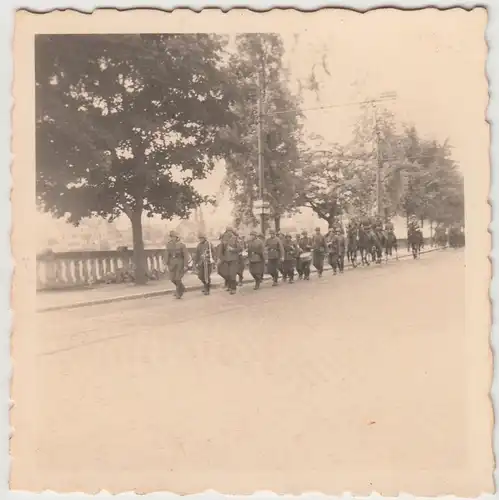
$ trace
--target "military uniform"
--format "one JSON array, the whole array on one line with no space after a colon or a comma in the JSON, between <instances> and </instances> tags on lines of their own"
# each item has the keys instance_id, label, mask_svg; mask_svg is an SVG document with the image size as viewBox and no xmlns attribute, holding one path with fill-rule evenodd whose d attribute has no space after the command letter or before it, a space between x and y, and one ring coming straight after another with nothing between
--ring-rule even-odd
<instances>
[{"instance_id":1,"label":"military uniform","mask_svg":"<svg viewBox=\"0 0 499 500\"><path fill-rule=\"evenodd\" d=\"M303 279L303 271L300 258L300 247L299 243L300 241L300 237L301 236L297 235L296 236L294 244L296 249L296 258L295 263L296 269L299 279Z\"/></svg>"},{"instance_id":2,"label":"military uniform","mask_svg":"<svg viewBox=\"0 0 499 500\"><path fill-rule=\"evenodd\" d=\"M273 286L276 286L278 282L278 272L280 263L284 256L283 246L281 240L277 237L276 237L274 232L271 232L271 236L267 239L265 243L265 247L267 254L267 272L272 276L273 280Z\"/></svg>"},{"instance_id":3,"label":"military uniform","mask_svg":"<svg viewBox=\"0 0 499 500\"><path fill-rule=\"evenodd\" d=\"M176 289L175 297L179 299L182 297L185 291L185 287L182 282L183 277L188 264L189 258L188 252L186 247L173 232L171 235L172 239L166 244L165 263L168 270L171 282L175 285Z\"/></svg>"},{"instance_id":4,"label":"military uniform","mask_svg":"<svg viewBox=\"0 0 499 500\"><path fill-rule=\"evenodd\" d=\"M311 238L307 236L307 234L305 231L299 241L299 247L301 252L310 252L312 249L313 243ZM310 274L310 261L300 261L300 264L303 274L305 280L309 280Z\"/></svg>"},{"instance_id":5,"label":"military uniform","mask_svg":"<svg viewBox=\"0 0 499 500\"><path fill-rule=\"evenodd\" d=\"M325 254L326 250L326 242L324 237L318 229L313 238L313 264L315 268L316 268L318 272L318 276L321 277L323 272Z\"/></svg>"},{"instance_id":6,"label":"military uniform","mask_svg":"<svg viewBox=\"0 0 499 500\"><path fill-rule=\"evenodd\" d=\"M241 251L239 260L238 273L239 282L239 286L242 286L243 281L244 277L245 263L246 259L242 252L246 250L247 250L247 244L244 238L242 237L238 239L241 247Z\"/></svg>"},{"instance_id":7,"label":"military uniform","mask_svg":"<svg viewBox=\"0 0 499 500\"><path fill-rule=\"evenodd\" d=\"M256 234L251 234L254 238L249 241L247 245L248 256L249 264L249 269L250 273L255 280L255 284L254 288L259 289L261 282L263 278L265 267L265 260L264 256L265 250L264 242Z\"/></svg>"},{"instance_id":8,"label":"military uniform","mask_svg":"<svg viewBox=\"0 0 499 500\"><path fill-rule=\"evenodd\" d=\"M283 281L285 281L287 280L287 276L285 276L284 269L283 261L282 259L279 263L279 267L278 268L280 273L281 273ZM278 233L277 236L281 242L281 243L284 247L285 237L282 233Z\"/></svg>"},{"instance_id":9,"label":"military uniform","mask_svg":"<svg viewBox=\"0 0 499 500\"><path fill-rule=\"evenodd\" d=\"M214 252L212 244L203 237L196 247L195 256L195 263L197 270L197 276L204 286L203 292L206 296L210 293L211 283L211 277Z\"/></svg>"},{"instance_id":10,"label":"military uniform","mask_svg":"<svg viewBox=\"0 0 499 500\"><path fill-rule=\"evenodd\" d=\"M338 231L337 235L336 233L336 238L338 250L338 259L337 259L339 271L341 273L345 272L344 271L344 265L346 249L346 241L344 236L342 232Z\"/></svg>"},{"instance_id":11,"label":"military uniform","mask_svg":"<svg viewBox=\"0 0 499 500\"><path fill-rule=\"evenodd\" d=\"M327 241L329 253L328 254L328 262L332 269L334 274L336 274L338 269L339 249L339 241L336 234L332 232L328 235L328 239Z\"/></svg>"},{"instance_id":12,"label":"military uniform","mask_svg":"<svg viewBox=\"0 0 499 500\"><path fill-rule=\"evenodd\" d=\"M289 279L289 283L293 283L294 279L294 272L297 254L299 253L291 237L286 237L283 246L284 256L282 268L283 276L284 279L287 278Z\"/></svg>"},{"instance_id":13,"label":"military uniform","mask_svg":"<svg viewBox=\"0 0 499 500\"><path fill-rule=\"evenodd\" d=\"M394 231L394 227L393 222L389 221L385 223L385 249L387 256L391 256L394 248L398 252L398 245L396 236Z\"/></svg>"},{"instance_id":14,"label":"military uniform","mask_svg":"<svg viewBox=\"0 0 499 500\"><path fill-rule=\"evenodd\" d=\"M224 249L223 243L226 238L226 234L225 233L220 236L220 242L216 249L217 263L217 271L220 276L224 279L224 287L228 292L229 288L229 285L227 277L227 266L223 258L223 247Z\"/></svg>"},{"instance_id":15,"label":"military uniform","mask_svg":"<svg viewBox=\"0 0 499 500\"><path fill-rule=\"evenodd\" d=\"M226 236L222 239L221 258L225 266L226 278L230 293L232 294L236 293L237 283L237 278L241 248L238 238L232 232L228 231Z\"/></svg>"}]
</instances>

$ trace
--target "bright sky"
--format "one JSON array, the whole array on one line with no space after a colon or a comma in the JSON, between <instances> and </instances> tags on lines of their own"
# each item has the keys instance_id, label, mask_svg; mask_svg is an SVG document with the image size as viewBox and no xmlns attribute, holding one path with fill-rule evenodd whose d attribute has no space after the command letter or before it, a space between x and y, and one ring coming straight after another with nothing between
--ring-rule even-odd
<instances>
[{"instance_id":1,"label":"bright sky","mask_svg":"<svg viewBox=\"0 0 499 500\"><path fill-rule=\"evenodd\" d=\"M303 109L324 105L356 102L375 97L384 92L396 92L398 100L382 104L395 113L399 121L413 123L422 135L442 141L448 138L453 146L453 158L459 162L464 174L476 163L478 144L488 139L488 130L485 122L487 99L487 83L485 73L486 50L485 37L486 15L480 10L469 12L458 9L442 12L432 8L424 11L399 13L392 21L381 11L364 15L335 16L328 24L327 29L306 30L298 34L282 33L286 49L286 62L290 69L292 81L305 80L314 64L320 85L319 101L316 94L309 92L304 95ZM306 113L306 132L321 134L328 141L343 143L350 139L353 124L360 111L357 106L344 106L322 111L310 111ZM216 192L223 176L222 167L199 186L204 192ZM322 68L322 57L326 51L326 66L331 76L327 75ZM225 199L219 212L230 210L230 203Z\"/></svg>"},{"instance_id":2,"label":"bright sky","mask_svg":"<svg viewBox=\"0 0 499 500\"><path fill-rule=\"evenodd\" d=\"M454 147L453 154L466 176L477 160L478 151L483 162L488 144L488 129L485 122L487 101L487 82L485 73L486 47L484 35L487 18L484 10L477 9L472 12L456 9L444 12L433 9L417 12L406 11L390 17L384 9L366 15L338 14L321 25L314 24L313 29L305 29L296 36L292 32L281 33L285 42L287 62L291 71L291 80L306 79L313 64L317 64L317 74L321 88L319 101L314 93L305 94L304 108L364 100L388 91L397 93L397 101L385 104L401 121L413 123L422 135L435 138L442 141L448 138ZM353 123L360 110L354 106L347 106L325 111L306 112L306 132L318 133L333 142L345 142L349 140ZM221 166L206 180L199 183L201 192L213 194L218 191L224 174ZM217 210L216 218L227 218L232 207L226 197ZM331 76L326 75L320 67L324 48L327 54L326 63ZM214 216L208 207L206 211L207 218Z\"/></svg>"}]
</instances>

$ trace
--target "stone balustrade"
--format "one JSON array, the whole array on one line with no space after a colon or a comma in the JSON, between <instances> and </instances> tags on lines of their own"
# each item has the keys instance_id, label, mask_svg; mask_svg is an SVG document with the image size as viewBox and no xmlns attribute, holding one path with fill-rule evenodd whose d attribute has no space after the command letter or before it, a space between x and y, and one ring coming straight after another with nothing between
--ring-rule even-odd
<instances>
[{"instance_id":1,"label":"stone balustrade","mask_svg":"<svg viewBox=\"0 0 499 500\"><path fill-rule=\"evenodd\" d=\"M37 290L41 290L85 286L103 282L108 275L120 269L126 271L132 268L133 251L90 251L47 253L37 256ZM145 251L148 273L161 273L165 271L164 258L165 249L151 249ZM190 254L194 252L195 248L189 248Z\"/></svg>"},{"instance_id":2,"label":"stone balustrade","mask_svg":"<svg viewBox=\"0 0 499 500\"><path fill-rule=\"evenodd\" d=\"M131 268L133 254L131 250L123 251L76 251L52 253L47 253L37 256L37 291L45 290L81 287L104 282L107 274L115 273L118 269L127 270ZM148 273L162 275L165 271L164 258L165 249L149 249L145 251ZM399 239L399 248L404 250L407 244L406 239ZM195 248L191 247L187 249L193 256ZM426 245L430 244L427 239Z\"/></svg>"}]
</instances>

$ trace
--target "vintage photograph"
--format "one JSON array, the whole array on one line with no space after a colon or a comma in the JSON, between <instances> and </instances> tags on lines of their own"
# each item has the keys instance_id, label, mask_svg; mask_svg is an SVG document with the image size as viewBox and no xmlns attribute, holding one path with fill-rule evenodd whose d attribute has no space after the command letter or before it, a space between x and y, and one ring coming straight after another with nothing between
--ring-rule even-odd
<instances>
[{"instance_id":1,"label":"vintage photograph","mask_svg":"<svg viewBox=\"0 0 499 500\"><path fill-rule=\"evenodd\" d=\"M44 14L18 13L15 39L13 241L16 275L13 287L11 488L36 492L150 492L250 494L260 490L297 494L308 492L398 495L402 491L416 495L476 496L493 490L490 324L490 246L488 88L486 74L486 9L417 10L381 9L367 13L327 8L319 12L181 11L97 11L90 16L68 11Z\"/></svg>"}]
</instances>

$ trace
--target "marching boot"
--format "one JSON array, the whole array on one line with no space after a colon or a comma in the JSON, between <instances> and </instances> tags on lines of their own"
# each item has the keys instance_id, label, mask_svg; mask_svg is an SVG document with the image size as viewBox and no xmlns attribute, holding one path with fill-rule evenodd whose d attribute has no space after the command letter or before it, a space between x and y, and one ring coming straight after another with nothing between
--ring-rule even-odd
<instances>
[{"instance_id":1,"label":"marching boot","mask_svg":"<svg viewBox=\"0 0 499 500\"><path fill-rule=\"evenodd\" d=\"M179 291L178 282L176 281L172 281L175 287L175 290L172 296L174 300L179 298Z\"/></svg>"},{"instance_id":2,"label":"marching boot","mask_svg":"<svg viewBox=\"0 0 499 500\"><path fill-rule=\"evenodd\" d=\"M244 276L240 275L239 276L238 286L241 287L243 284L243 277Z\"/></svg>"},{"instance_id":3,"label":"marching boot","mask_svg":"<svg viewBox=\"0 0 499 500\"><path fill-rule=\"evenodd\" d=\"M261 277L260 279L258 276L255 280L254 290L259 290L260 288Z\"/></svg>"},{"instance_id":4,"label":"marching boot","mask_svg":"<svg viewBox=\"0 0 499 500\"><path fill-rule=\"evenodd\" d=\"M272 276L273 280L272 286L277 286L278 284L278 276L276 275L274 275Z\"/></svg>"}]
</instances>

